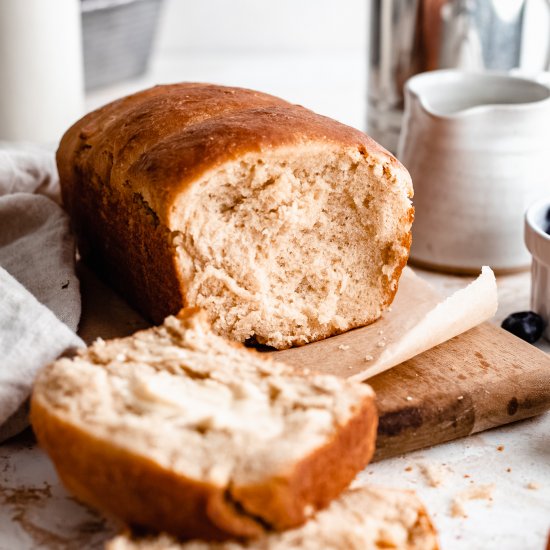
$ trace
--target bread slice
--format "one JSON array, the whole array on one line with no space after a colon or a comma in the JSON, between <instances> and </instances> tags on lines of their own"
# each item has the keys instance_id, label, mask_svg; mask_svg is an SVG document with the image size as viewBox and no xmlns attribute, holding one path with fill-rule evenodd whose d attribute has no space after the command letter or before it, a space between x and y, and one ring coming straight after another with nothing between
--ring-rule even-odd
<instances>
[{"instance_id":1,"label":"bread slice","mask_svg":"<svg viewBox=\"0 0 550 550\"><path fill-rule=\"evenodd\" d=\"M130 535L121 535L106 544L106 550L287 550L388 550L438 550L437 536L424 507L418 498L413 492L388 489L362 487L347 490L325 510L320 512L301 527L281 533L270 534L261 539L242 543L237 542L211 543L198 541L180 542L166 535L134 538Z\"/></svg>"},{"instance_id":2,"label":"bread slice","mask_svg":"<svg viewBox=\"0 0 550 550\"><path fill-rule=\"evenodd\" d=\"M204 315L196 310L185 310L177 317L168 317L162 325L123 339L97 342L72 359L60 359L39 374L32 394L31 419L38 441L52 459L64 484L80 499L132 525L157 529L183 537L221 539L231 536L256 537L268 530L282 530L302 524L312 512L328 505L369 461L374 449L377 421L373 391L366 385L328 376L295 374L291 368L236 343L227 342L210 331Z\"/></svg>"},{"instance_id":3,"label":"bread slice","mask_svg":"<svg viewBox=\"0 0 550 550\"><path fill-rule=\"evenodd\" d=\"M63 137L57 155L63 199L78 234L81 253L101 270L132 304L157 323L186 305L205 308L216 333L242 342L249 340L281 349L310 342L374 322L392 301L409 252L413 211L411 204L412 188L409 174L395 158L363 133L279 98L249 90L204 84L183 83L152 88L107 105L78 121Z\"/></svg>"}]
</instances>

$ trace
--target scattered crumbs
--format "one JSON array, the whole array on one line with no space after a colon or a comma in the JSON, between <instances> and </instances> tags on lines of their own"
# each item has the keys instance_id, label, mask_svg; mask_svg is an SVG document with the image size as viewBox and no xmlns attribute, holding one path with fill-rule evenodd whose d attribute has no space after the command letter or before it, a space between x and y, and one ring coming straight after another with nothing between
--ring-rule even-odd
<instances>
[{"instance_id":1,"label":"scattered crumbs","mask_svg":"<svg viewBox=\"0 0 550 550\"><path fill-rule=\"evenodd\" d=\"M378 342L377 346L383 348L381 347L385 347L386 343L385 341L382 341Z\"/></svg>"},{"instance_id":2,"label":"scattered crumbs","mask_svg":"<svg viewBox=\"0 0 550 550\"><path fill-rule=\"evenodd\" d=\"M457 499L454 499L451 504L451 516L454 517L459 517L466 518L468 517L462 501Z\"/></svg>"},{"instance_id":3,"label":"scattered crumbs","mask_svg":"<svg viewBox=\"0 0 550 550\"><path fill-rule=\"evenodd\" d=\"M407 396L406 399L407 401L411 401L414 399L410 396Z\"/></svg>"},{"instance_id":4,"label":"scattered crumbs","mask_svg":"<svg viewBox=\"0 0 550 550\"><path fill-rule=\"evenodd\" d=\"M344 351L349 349L351 347L348 345L342 344L341 343L338 347L339 350L343 350Z\"/></svg>"},{"instance_id":5,"label":"scattered crumbs","mask_svg":"<svg viewBox=\"0 0 550 550\"><path fill-rule=\"evenodd\" d=\"M470 475L468 474L464 474L464 476L462 477L466 478L470 478Z\"/></svg>"},{"instance_id":6,"label":"scattered crumbs","mask_svg":"<svg viewBox=\"0 0 550 550\"><path fill-rule=\"evenodd\" d=\"M349 364L348 369L352 369L353 367L354 366L350 365Z\"/></svg>"},{"instance_id":7,"label":"scattered crumbs","mask_svg":"<svg viewBox=\"0 0 550 550\"><path fill-rule=\"evenodd\" d=\"M460 493L452 500L450 512L452 517L468 517L465 510L465 502L472 500L486 500L491 503L493 500L492 494L496 484L486 484L468 488Z\"/></svg>"},{"instance_id":8,"label":"scattered crumbs","mask_svg":"<svg viewBox=\"0 0 550 550\"><path fill-rule=\"evenodd\" d=\"M534 490L538 490L540 487L537 483L531 482L530 481L527 485L527 489Z\"/></svg>"},{"instance_id":9,"label":"scattered crumbs","mask_svg":"<svg viewBox=\"0 0 550 550\"><path fill-rule=\"evenodd\" d=\"M126 360L127 358L125 354L121 353L120 353L116 355L115 359L120 362L122 362Z\"/></svg>"},{"instance_id":10,"label":"scattered crumbs","mask_svg":"<svg viewBox=\"0 0 550 550\"><path fill-rule=\"evenodd\" d=\"M302 369L302 373L306 375L309 375L311 373L310 369L306 367L307 368Z\"/></svg>"},{"instance_id":11,"label":"scattered crumbs","mask_svg":"<svg viewBox=\"0 0 550 550\"><path fill-rule=\"evenodd\" d=\"M404 471L409 472L413 470L412 466L407 466L404 470Z\"/></svg>"},{"instance_id":12,"label":"scattered crumbs","mask_svg":"<svg viewBox=\"0 0 550 550\"><path fill-rule=\"evenodd\" d=\"M430 487L437 487L441 485L443 481L443 469L432 464L422 463L418 463L418 467L426 482Z\"/></svg>"},{"instance_id":13,"label":"scattered crumbs","mask_svg":"<svg viewBox=\"0 0 550 550\"><path fill-rule=\"evenodd\" d=\"M502 451L504 450L504 446L503 445L499 445L498 447L497 445L497 451L503 452Z\"/></svg>"},{"instance_id":14,"label":"scattered crumbs","mask_svg":"<svg viewBox=\"0 0 550 550\"><path fill-rule=\"evenodd\" d=\"M384 332L381 328L378 332L379 335L382 335Z\"/></svg>"},{"instance_id":15,"label":"scattered crumbs","mask_svg":"<svg viewBox=\"0 0 550 550\"><path fill-rule=\"evenodd\" d=\"M371 355L366 355L365 357L365 361L369 361L373 360L373 356Z\"/></svg>"},{"instance_id":16,"label":"scattered crumbs","mask_svg":"<svg viewBox=\"0 0 550 550\"><path fill-rule=\"evenodd\" d=\"M488 395L491 393L487 390L484 390L487 395Z\"/></svg>"},{"instance_id":17,"label":"scattered crumbs","mask_svg":"<svg viewBox=\"0 0 550 550\"><path fill-rule=\"evenodd\" d=\"M512 471L512 470L509 466L506 470L508 473Z\"/></svg>"},{"instance_id":18,"label":"scattered crumbs","mask_svg":"<svg viewBox=\"0 0 550 550\"><path fill-rule=\"evenodd\" d=\"M462 400L465 398L463 397L465 396L461 395L457 397L458 400Z\"/></svg>"},{"instance_id":19,"label":"scattered crumbs","mask_svg":"<svg viewBox=\"0 0 550 550\"><path fill-rule=\"evenodd\" d=\"M391 306L387 308L387 311L390 312L392 311L392 307Z\"/></svg>"}]
</instances>

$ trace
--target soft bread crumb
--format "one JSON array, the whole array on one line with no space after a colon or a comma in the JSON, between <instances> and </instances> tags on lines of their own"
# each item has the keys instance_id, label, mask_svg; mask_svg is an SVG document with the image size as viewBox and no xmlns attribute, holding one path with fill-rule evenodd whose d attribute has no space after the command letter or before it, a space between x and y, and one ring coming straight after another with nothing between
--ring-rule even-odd
<instances>
[{"instance_id":1,"label":"soft bread crumb","mask_svg":"<svg viewBox=\"0 0 550 550\"><path fill-rule=\"evenodd\" d=\"M331 144L312 143L299 149L276 149L246 156L225 164L195 184L175 208L174 221L180 236L178 250L182 281L186 281L184 302L204 308L218 333L240 341L250 339L280 349L304 344L371 323L379 317L396 288L396 277L408 255L407 237L411 221L408 177L401 173L379 172L376 158L366 159L355 149L344 150Z\"/></svg>"}]
</instances>

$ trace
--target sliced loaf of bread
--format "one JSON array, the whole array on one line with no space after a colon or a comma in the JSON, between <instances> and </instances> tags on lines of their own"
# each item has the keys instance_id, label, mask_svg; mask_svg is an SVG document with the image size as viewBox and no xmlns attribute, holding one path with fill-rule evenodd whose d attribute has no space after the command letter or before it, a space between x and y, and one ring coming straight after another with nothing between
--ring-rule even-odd
<instances>
[{"instance_id":1,"label":"sliced loaf of bread","mask_svg":"<svg viewBox=\"0 0 550 550\"><path fill-rule=\"evenodd\" d=\"M370 459L374 449L377 421L374 395L369 386L329 376L300 374L285 365L213 334L202 311L191 309L166 319L163 325L136 333L130 337L106 342L99 340L72 359L62 358L39 373L32 397L31 420L39 442L51 457L63 482L77 497L133 526L152 528L186 538L221 539L232 537L257 537L267 531L288 529L304 523L307 517L339 495Z\"/></svg>"},{"instance_id":2,"label":"sliced loaf of bread","mask_svg":"<svg viewBox=\"0 0 550 550\"><path fill-rule=\"evenodd\" d=\"M348 490L303 526L281 533L274 533L248 543L231 542L209 543L200 541L180 542L169 536L163 535L155 537L133 538L129 535L122 535L107 543L106 550L312 550L437 550L438 545L436 533L421 502L413 492L388 489L362 487Z\"/></svg>"},{"instance_id":3,"label":"sliced loaf of bread","mask_svg":"<svg viewBox=\"0 0 550 550\"><path fill-rule=\"evenodd\" d=\"M275 97L251 90L198 83L180 83L151 88L108 104L77 121L62 137L57 157L63 201L78 236L81 255L99 269L141 312L157 323L186 305L205 308L216 332L237 341L249 340L281 349L318 340L374 322L392 302L409 252L413 215L411 178L401 163L362 132Z\"/></svg>"}]
</instances>

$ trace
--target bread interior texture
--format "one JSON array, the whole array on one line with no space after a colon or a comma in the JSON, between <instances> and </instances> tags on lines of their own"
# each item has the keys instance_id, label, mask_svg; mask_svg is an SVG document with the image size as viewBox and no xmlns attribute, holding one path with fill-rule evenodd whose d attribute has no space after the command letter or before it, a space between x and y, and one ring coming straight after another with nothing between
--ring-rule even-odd
<instances>
[{"instance_id":1,"label":"bread interior texture","mask_svg":"<svg viewBox=\"0 0 550 550\"><path fill-rule=\"evenodd\" d=\"M408 256L409 234L412 218L407 179L396 178L383 165L356 148L346 150L326 143L313 143L298 149L284 148L248 155L209 172L180 199L173 209L174 242L177 246L182 280L188 281L184 288L185 303L205 308L217 333L241 341L249 340L281 349L313 341L375 321L393 298L400 272Z\"/></svg>"}]
</instances>

